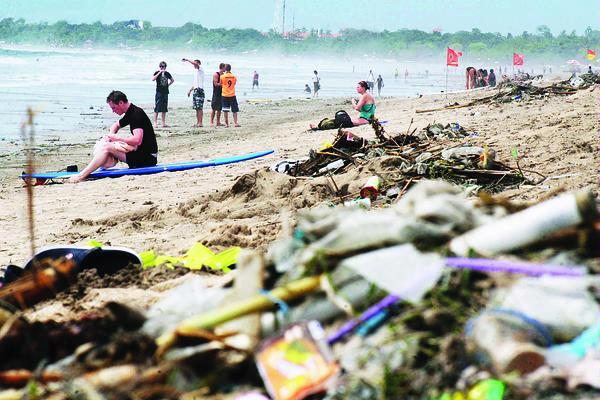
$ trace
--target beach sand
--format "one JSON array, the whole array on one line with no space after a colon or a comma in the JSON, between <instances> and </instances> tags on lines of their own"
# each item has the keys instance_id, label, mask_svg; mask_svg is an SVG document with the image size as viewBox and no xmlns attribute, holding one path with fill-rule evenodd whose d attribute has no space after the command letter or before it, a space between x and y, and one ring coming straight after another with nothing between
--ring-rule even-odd
<instances>
[{"instance_id":1,"label":"beach sand","mask_svg":"<svg viewBox=\"0 0 600 400\"><path fill-rule=\"evenodd\" d=\"M276 237L295 211L327 201L336 201L325 178L294 178L266 170L270 165L283 158L298 159L334 136L336 131L307 132L308 125L343 109L350 110L349 101L338 99L306 99L242 104L240 116L241 128L190 128L194 121L193 109L187 107L174 109L167 115L172 128L157 130L161 163L203 159L273 149L276 154L255 160L227 166L145 176L135 176L84 182L76 185L62 184L34 187L36 246L85 244L91 239L112 245L129 247L137 252L152 249L162 254L181 255L196 242L202 242L216 251L235 245L247 248L263 248ZM487 145L496 150L499 161L515 166L510 150L518 147L521 167L524 171L534 171L550 178L538 185L523 185L500 194L513 200L536 200L560 190L595 188L597 160L596 102L598 94L587 88L567 97L556 96L522 103L516 102L499 105L483 105L419 114L415 110L433 108L456 102L461 103L491 94L490 90L476 92L428 96L416 99L379 99L377 113L380 119L389 121L384 128L391 134L406 133L412 118L412 128L420 129L433 122L456 123L479 134L463 141L475 145ZM0 173L0 265L12 264L22 265L30 255L26 213L26 192L18 176L24 168L22 154L14 153L0 157L3 166ZM90 158L91 144L47 146L37 158L39 171L60 170L70 164L78 164L81 169ZM357 191L364 179L373 172L360 168L336 177L339 184L348 183L351 191ZM370 126L352 128L353 133L368 138L375 137ZM535 173L525 172L528 177L539 178Z\"/></svg>"}]
</instances>

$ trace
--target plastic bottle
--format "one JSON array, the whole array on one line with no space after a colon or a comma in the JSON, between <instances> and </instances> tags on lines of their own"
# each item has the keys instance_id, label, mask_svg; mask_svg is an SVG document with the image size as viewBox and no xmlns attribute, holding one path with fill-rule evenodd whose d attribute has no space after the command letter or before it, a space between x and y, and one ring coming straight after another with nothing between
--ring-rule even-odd
<instances>
[{"instance_id":1,"label":"plastic bottle","mask_svg":"<svg viewBox=\"0 0 600 400\"><path fill-rule=\"evenodd\" d=\"M450 241L450 249L457 255L468 256L471 249L482 255L490 256L521 248L540 240L550 234L568 227L576 226L587 220L595 222L598 213L593 195L587 191L569 193L541 203L514 214L472 230Z\"/></svg>"},{"instance_id":2,"label":"plastic bottle","mask_svg":"<svg viewBox=\"0 0 600 400\"><path fill-rule=\"evenodd\" d=\"M381 183L379 176L371 176L367 181L360 191L360 196L363 198L370 198L372 202L378 197Z\"/></svg>"}]
</instances>

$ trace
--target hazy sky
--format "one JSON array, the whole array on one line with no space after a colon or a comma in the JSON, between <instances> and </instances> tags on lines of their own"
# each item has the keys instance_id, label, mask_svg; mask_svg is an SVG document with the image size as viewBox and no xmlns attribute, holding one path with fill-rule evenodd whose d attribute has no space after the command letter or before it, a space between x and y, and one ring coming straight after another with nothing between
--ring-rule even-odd
<instances>
[{"instance_id":1,"label":"hazy sky","mask_svg":"<svg viewBox=\"0 0 600 400\"><path fill-rule=\"evenodd\" d=\"M596 29L600 7L597 0L356 0L286 0L286 28L291 30L292 20L296 27L323 28L335 31L346 27L363 28L373 30L412 28L430 31L434 28L441 28L444 33L477 28L485 32L520 33L524 31L534 32L537 26L545 24L557 35L561 30L582 32L588 25ZM22 18L32 22L66 20L74 23L101 21L108 24L118 20L137 19L149 20L154 26L178 26L190 21L208 27L226 27L254 28L265 31L274 26L276 0L170 0L166 1L148 0L0 0L0 19L5 17Z\"/></svg>"}]
</instances>

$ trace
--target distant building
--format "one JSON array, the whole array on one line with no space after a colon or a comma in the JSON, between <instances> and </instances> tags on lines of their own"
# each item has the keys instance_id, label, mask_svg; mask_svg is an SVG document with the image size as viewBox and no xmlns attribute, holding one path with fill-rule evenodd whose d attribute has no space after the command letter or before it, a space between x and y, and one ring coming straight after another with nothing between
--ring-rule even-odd
<instances>
[{"instance_id":1,"label":"distant building","mask_svg":"<svg viewBox=\"0 0 600 400\"><path fill-rule=\"evenodd\" d=\"M309 31L297 31L293 32L283 32L282 37L290 40L301 41L305 40L312 35L321 38L339 38L343 36L342 33L317 33L316 31L312 33Z\"/></svg>"},{"instance_id":2,"label":"distant building","mask_svg":"<svg viewBox=\"0 0 600 400\"><path fill-rule=\"evenodd\" d=\"M123 24L124 27L131 29L139 30L143 30L144 28L144 21L142 20L129 20L127 21L122 21L118 23Z\"/></svg>"}]
</instances>

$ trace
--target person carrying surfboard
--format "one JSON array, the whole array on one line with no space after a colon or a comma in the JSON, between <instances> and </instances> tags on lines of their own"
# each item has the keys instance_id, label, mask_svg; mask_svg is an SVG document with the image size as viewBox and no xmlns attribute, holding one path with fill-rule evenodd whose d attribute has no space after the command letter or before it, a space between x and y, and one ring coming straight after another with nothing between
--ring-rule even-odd
<instances>
[{"instance_id":1,"label":"person carrying surfboard","mask_svg":"<svg viewBox=\"0 0 600 400\"><path fill-rule=\"evenodd\" d=\"M110 168L114 166L120 161L127 163L130 168L149 167L157 164L158 148L155 135L151 121L143 109L129 102L126 95L119 91L112 91L107 97L106 102L114 113L123 116L120 120L114 123L109 130L110 133L97 142L94 148L94 156L90 163L78 174L69 179L69 183L77 183L83 181L93 172L99 168ZM126 137L117 136L117 131L129 125L132 136Z\"/></svg>"}]
</instances>

